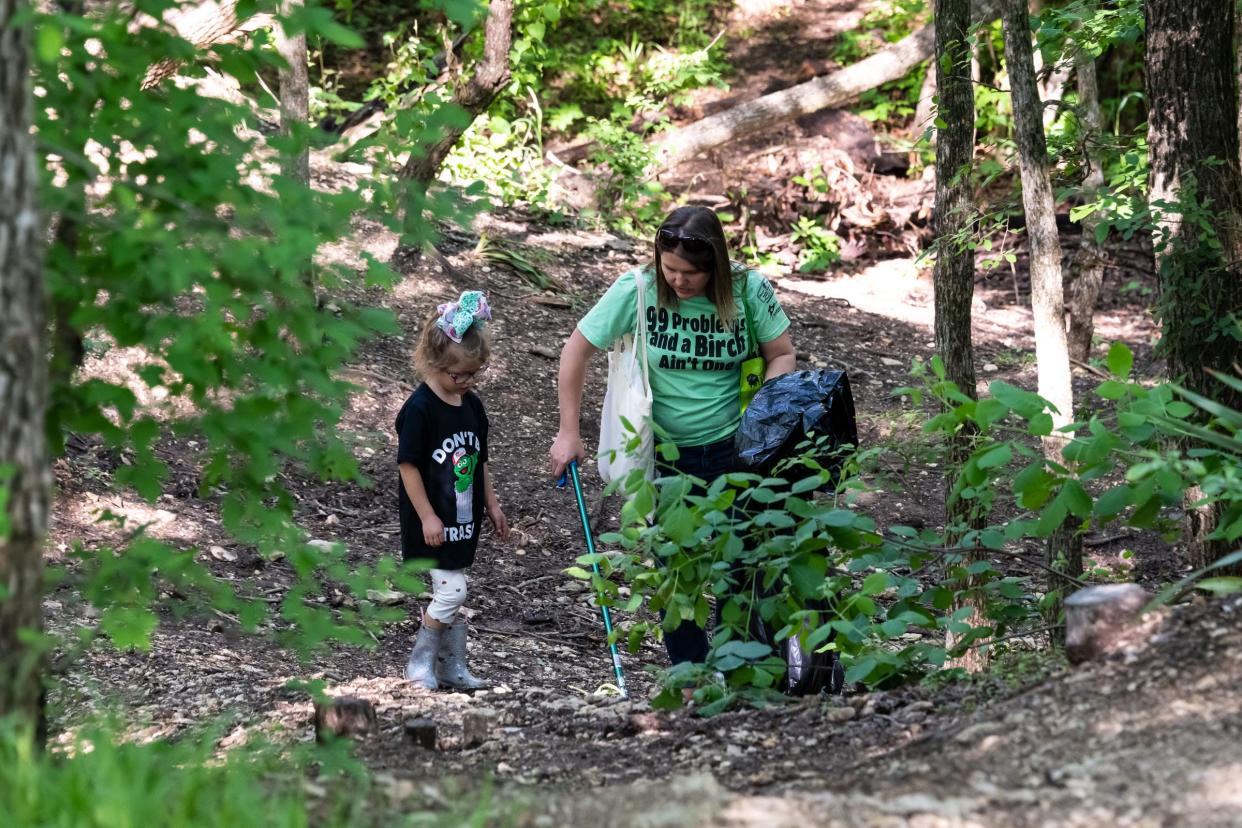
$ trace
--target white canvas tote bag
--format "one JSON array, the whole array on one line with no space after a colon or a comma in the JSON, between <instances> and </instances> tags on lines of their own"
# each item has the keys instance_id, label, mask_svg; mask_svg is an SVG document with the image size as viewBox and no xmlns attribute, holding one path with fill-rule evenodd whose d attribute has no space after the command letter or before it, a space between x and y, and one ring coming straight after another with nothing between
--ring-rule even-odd
<instances>
[{"instance_id":1,"label":"white canvas tote bag","mask_svg":"<svg viewBox=\"0 0 1242 828\"><path fill-rule=\"evenodd\" d=\"M634 335L627 334L620 338L608 354L608 380L601 418L598 463L599 472L605 483L623 478L636 468L642 468L649 480L654 474L654 436L651 424L652 395L649 383L647 349L647 328L645 320L645 273L640 271L636 277L637 288L636 331ZM637 433L638 446L631 452L626 449ZM633 430L624 427L627 420Z\"/></svg>"}]
</instances>

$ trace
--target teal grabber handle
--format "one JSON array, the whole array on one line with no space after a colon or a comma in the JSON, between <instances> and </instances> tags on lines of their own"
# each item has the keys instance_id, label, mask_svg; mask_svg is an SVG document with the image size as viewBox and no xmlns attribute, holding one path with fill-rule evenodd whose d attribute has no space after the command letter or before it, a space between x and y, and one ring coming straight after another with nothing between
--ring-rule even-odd
<instances>
[{"instance_id":1,"label":"teal grabber handle","mask_svg":"<svg viewBox=\"0 0 1242 828\"><path fill-rule=\"evenodd\" d=\"M572 481L584 534L588 553L592 556L596 555L587 510L578 472L577 460L569 462L568 468ZM609 648L613 663L617 686L621 697L626 699L627 693L619 652L612 635L613 629L609 609L601 600L599 604L609 642ZM596 576L600 576L600 569L593 558L592 569Z\"/></svg>"}]
</instances>

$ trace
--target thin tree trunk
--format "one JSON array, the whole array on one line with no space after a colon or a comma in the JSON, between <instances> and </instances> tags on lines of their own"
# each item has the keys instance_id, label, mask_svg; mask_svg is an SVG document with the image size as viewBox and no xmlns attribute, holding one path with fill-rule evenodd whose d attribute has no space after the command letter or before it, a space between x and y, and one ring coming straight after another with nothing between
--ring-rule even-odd
<instances>
[{"instance_id":1,"label":"thin tree trunk","mask_svg":"<svg viewBox=\"0 0 1242 828\"><path fill-rule=\"evenodd\" d=\"M29 9L21 0L0 0L0 313L0 486L9 494L0 519L0 604L0 717L11 715L33 727L38 726L41 710L43 657L41 649L23 639L22 631L38 634L41 628L42 548L48 521L50 471L45 436L47 394L46 298L42 275L42 225L37 211L36 196L38 183L33 139L28 28L13 21Z\"/></svg>"},{"instance_id":2,"label":"thin tree trunk","mask_svg":"<svg viewBox=\"0 0 1242 828\"><path fill-rule=\"evenodd\" d=\"M936 183L934 225L937 248L933 277L934 299L934 325L937 350L945 366L947 376L966 396L976 397L972 342L971 304L974 284L974 252L967 242L974 223L971 171L975 139L975 116L971 68L971 51L967 36L970 21L969 0L935 0L935 58L929 68L939 92L938 122L943 124L936 136ZM972 450L974 430L964 428L950 437L949 492L946 502L946 533L959 540L972 520L968 503L955 496L953 482ZM974 627L986 626L985 598L970 579L962 605L973 608L965 622ZM975 672L987 667L987 650L974 646L956 661L956 665ZM968 567L980 557L977 550L967 553L960 566ZM945 646L952 649L955 637L951 632Z\"/></svg>"},{"instance_id":3,"label":"thin tree trunk","mask_svg":"<svg viewBox=\"0 0 1242 828\"><path fill-rule=\"evenodd\" d=\"M1064 303L1060 248L1055 217L1055 204L1050 181L1040 101L1034 71L1031 35L1026 0L1004 0L1002 7L1002 27L1014 114L1014 129L1018 149L1024 211L1030 248L1030 272L1033 324L1036 348L1038 393L1056 408L1052 415L1055 430L1070 422L1073 415L1071 376L1064 316ZM1067 515L1065 523L1048 539L1047 560L1050 569L1063 572L1082 551L1076 547L1080 540L1071 522L1075 518ZM1062 451L1068 436L1056 430L1042 439L1043 452L1050 462L1063 464ZM1064 579L1050 571L1048 584L1049 594L1059 594L1065 587ZM1047 610L1053 619L1060 615L1060 603L1055 603Z\"/></svg>"},{"instance_id":4,"label":"thin tree trunk","mask_svg":"<svg viewBox=\"0 0 1242 828\"><path fill-rule=\"evenodd\" d=\"M485 25L484 55L473 78L458 90L453 102L467 113L470 121L486 110L510 77L509 54L511 39L513 0L491 0ZM434 179L441 164L468 126L468 121L465 126L442 128L440 136L430 147L417 149L407 161L400 174L401 179L419 184L424 187Z\"/></svg>"},{"instance_id":5,"label":"thin tree trunk","mask_svg":"<svg viewBox=\"0 0 1242 828\"><path fill-rule=\"evenodd\" d=\"M1033 67L1037 80L1037 86L1041 104L1041 116L1045 131L1052 127L1060 113L1060 107L1056 105L1046 105L1051 102L1063 102L1064 91L1068 84L1072 67L1070 62L1063 60L1054 62L1049 68L1044 66L1042 53L1036 49L1033 53ZM1031 12L1038 14L1042 12L1044 5L1040 0L1033 0L1028 7Z\"/></svg>"},{"instance_id":6,"label":"thin tree trunk","mask_svg":"<svg viewBox=\"0 0 1242 828\"><path fill-rule=\"evenodd\" d=\"M1070 358L1086 363L1089 359L1094 330L1093 317L1103 280L1105 249L1096 236L1101 221L1097 212L1083 217L1081 240L1071 266L1068 341ZM1079 52L1075 60L1079 95L1078 111L1084 143L1084 155L1089 171L1083 183L1084 196L1093 200L1104 183L1101 164L1095 147L1103 133L1095 59L1085 52Z\"/></svg>"},{"instance_id":7,"label":"thin tree trunk","mask_svg":"<svg viewBox=\"0 0 1242 828\"><path fill-rule=\"evenodd\" d=\"M836 72L765 96L703 119L683 128L662 133L650 143L658 168L668 168L715 147L824 109L840 106L865 91L903 77L934 53L934 25L928 25L875 54ZM996 0L977 0L973 4L975 22L993 19L996 14Z\"/></svg>"},{"instance_id":8,"label":"thin tree trunk","mask_svg":"<svg viewBox=\"0 0 1242 828\"><path fill-rule=\"evenodd\" d=\"M936 98L938 91L938 82L937 77L939 70L932 60L927 67L918 97L911 130L916 140L921 140L924 135L928 136L931 143L936 142L936 131L934 122Z\"/></svg>"},{"instance_id":9,"label":"thin tree trunk","mask_svg":"<svg viewBox=\"0 0 1242 828\"><path fill-rule=\"evenodd\" d=\"M309 121L309 91L306 36L304 31L289 36L283 21L277 32L277 49L287 66L279 71L279 86L282 133L288 136L304 131ZM305 185L309 185L309 150L304 144L299 152L282 160L284 173ZM282 7L282 18L298 14L304 6L304 0L284 0Z\"/></svg>"},{"instance_id":10,"label":"thin tree trunk","mask_svg":"<svg viewBox=\"0 0 1242 828\"><path fill-rule=\"evenodd\" d=\"M1238 309L1242 307L1242 174L1240 170L1234 36L1235 9L1232 0L1148 0L1145 7L1147 42L1145 68L1149 115L1148 137L1150 177L1149 202L1157 221L1155 247L1161 294L1159 307L1163 328L1161 346L1167 358L1170 376L1189 388L1236 409L1242 408L1242 394L1214 380L1209 371L1234 372L1242 359L1242 341L1237 337ZM1219 507L1190 507L1201 492L1187 491L1187 554L1192 567L1206 566L1231 550L1227 543L1207 539L1218 523Z\"/></svg>"}]
</instances>

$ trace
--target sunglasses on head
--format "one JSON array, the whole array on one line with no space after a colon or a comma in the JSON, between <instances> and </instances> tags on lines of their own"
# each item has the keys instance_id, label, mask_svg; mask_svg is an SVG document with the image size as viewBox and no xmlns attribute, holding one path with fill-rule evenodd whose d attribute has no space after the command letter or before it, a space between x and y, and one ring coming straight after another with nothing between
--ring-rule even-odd
<instances>
[{"instance_id":1,"label":"sunglasses on head","mask_svg":"<svg viewBox=\"0 0 1242 828\"><path fill-rule=\"evenodd\" d=\"M674 230L665 228L658 231L656 237L656 243L662 250L671 251L679 248L692 255L698 255L714 251L711 240L700 236L684 235Z\"/></svg>"}]
</instances>

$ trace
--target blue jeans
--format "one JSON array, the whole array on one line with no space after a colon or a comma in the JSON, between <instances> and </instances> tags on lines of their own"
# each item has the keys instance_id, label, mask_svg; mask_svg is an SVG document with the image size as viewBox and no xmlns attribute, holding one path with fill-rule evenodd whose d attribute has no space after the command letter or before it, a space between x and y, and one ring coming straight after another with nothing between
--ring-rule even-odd
<instances>
[{"instance_id":1,"label":"blue jeans","mask_svg":"<svg viewBox=\"0 0 1242 828\"><path fill-rule=\"evenodd\" d=\"M677 471L700 478L710 483L721 475L737 470L733 436L707 445L687 447L678 446L680 457L672 464ZM672 664L687 662L703 663L706 659L709 651L709 635L693 621L683 621L675 630L666 633L664 638L666 649ZM696 486L694 494L704 494L704 489Z\"/></svg>"}]
</instances>

